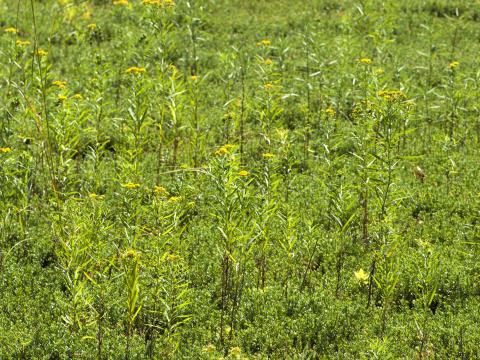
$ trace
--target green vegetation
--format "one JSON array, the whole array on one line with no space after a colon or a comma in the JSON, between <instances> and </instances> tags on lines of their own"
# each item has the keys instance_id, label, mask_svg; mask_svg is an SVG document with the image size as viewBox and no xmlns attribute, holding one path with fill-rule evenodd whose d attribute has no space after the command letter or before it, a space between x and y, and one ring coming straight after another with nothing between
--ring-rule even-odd
<instances>
[{"instance_id":1,"label":"green vegetation","mask_svg":"<svg viewBox=\"0 0 480 360\"><path fill-rule=\"evenodd\" d=\"M479 358L480 335L480 205L479 170L480 142L479 1L458 0L310 0L302 1L178 0L0 0L0 330L1 359L246 359Z\"/></svg>"}]
</instances>

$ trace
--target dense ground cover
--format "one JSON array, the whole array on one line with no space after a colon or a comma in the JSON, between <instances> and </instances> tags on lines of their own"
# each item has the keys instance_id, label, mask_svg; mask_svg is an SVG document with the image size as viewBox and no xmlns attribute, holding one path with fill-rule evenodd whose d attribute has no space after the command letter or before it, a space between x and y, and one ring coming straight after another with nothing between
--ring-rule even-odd
<instances>
[{"instance_id":1,"label":"dense ground cover","mask_svg":"<svg viewBox=\"0 0 480 360\"><path fill-rule=\"evenodd\" d=\"M479 211L480 74L479 69L480 3L455 0L356 1L122 0L0 0L0 221L0 358L97 359L343 358L450 358L473 359L479 357L480 332Z\"/></svg>"}]
</instances>

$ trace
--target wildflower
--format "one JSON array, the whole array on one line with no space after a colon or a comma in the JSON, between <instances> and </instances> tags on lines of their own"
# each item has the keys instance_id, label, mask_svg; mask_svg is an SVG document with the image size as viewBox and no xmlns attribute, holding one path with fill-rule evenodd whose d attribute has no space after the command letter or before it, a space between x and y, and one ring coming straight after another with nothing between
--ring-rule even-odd
<instances>
[{"instance_id":1,"label":"wildflower","mask_svg":"<svg viewBox=\"0 0 480 360\"><path fill-rule=\"evenodd\" d=\"M173 196L169 198L168 201L170 203L177 203L181 201L183 199L179 196Z\"/></svg>"},{"instance_id":2,"label":"wildflower","mask_svg":"<svg viewBox=\"0 0 480 360\"><path fill-rule=\"evenodd\" d=\"M83 98L83 96L79 93L77 93L73 95L72 98L78 100L82 100Z\"/></svg>"},{"instance_id":3,"label":"wildflower","mask_svg":"<svg viewBox=\"0 0 480 360\"><path fill-rule=\"evenodd\" d=\"M123 254L123 258L131 258L138 259L138 254L135 250L131 249L127 251Z\"/></svg>"},{"instance_id":4,"label":"wildflower","mask_svg":"<svg viewBox=\"0 0 480 360\"><path fill-rule=\"evenodd\" d=\"M257 43L258 46L264 45L262 46L270 46L271 44L270 40L266 39L264 39Z\"/></svg>"},{"instance_id":5,"label":"wildflower","mask_svg":"<svg viewBox=\"0 0 480 360\"><path fill-rule=\"evenodd\" d=\"M13 150L9 147L0 147L0 154L7 153L11 152Z\"/></svg>"},{"instance_id":6,"label":"wildflower","mask_svg":"<svg viewBox=\"0 0 480 360\"><path fill-rule=\"evenodd\" d=\"M203 352L211 353L215 351L216 350L216 346L210 343L211 344L209 344L202 349Z\"/></svg>"},{"instance_id":7,"label":"wildflower","mask_svg":"<svg viewBox=\"0 0 480 360\"><path fill-rule=\"evenodd\" d=\"M242 177L247 177L249 174L249 172L245 170L242 170L237 174Z\"/></svg>"},{"instance_id":8,"label":"wildflower","mask_svg":"<svg viewBox=\"0 0 480 360\"><path fill-rule=\"evenodd\" d=\"M274 154L270 153L264 153L262 154L263 158L268 159L270 159L274 157Z\"/></svg>"},{"instance_id":9,"label":"wildflower","mask_svg":"<svg viewBox=\"0 0 480 360\"><path fill-rule=\"evenodd\" d=\"M37 48L36 55L39 57L43 57L47 55L48 53L44 50L40 48L38 50Z\"/></svg>"},{"instance_id":10,"label":"wildflower","mask_svg":"<svg viewBox=\"0 0 480 360\"><path fill-rule=\"evenodd\" d=\"M129 4L128 0L114 0L113 3L113 5L124 6L130 5Z\"/></svg>"},{"instance_id":11,"label":"wildflower","mask_svg":"<svg viewBox=\"0 0 480 360\"><path fill-rule=\"evenodd\" d=\"M63 95L58 95L57 99L59 100L57 101L64 102L67 98L67 96Z\"/></svg>"},{"instance_id":12,"label":"wildflower","mask_svg":"<svg viewBox=\"0 0 480 360\"><path fill-rule=\"evenodd\" d=\"M87 25L87 27L89 30L93 30L92 31L97 29L97 25L95 23L91 23Z\"/></svg>"},{"instance_id":13,"label":"wildflower","mask_svg":"<svg viewBox=\"0 0 480 360\"><path fill-rule=\"evenodd\" d=\"M89 20L91 18L92 14L92 12L88 10L84 12L81 16L82 19L85 20Z\"/></svg>"},{"instance_id":14,"label":"wildflower","mask_svg":"<svg viewBox=\"0 0 480 360\"><path fill-rule=\"evenodd\" d=\"M166 189L162 186L157 186L157 184L154 188L154 192L159 195L165 196L169 194L168 193Z\"/></svg>"},{"instance_id":15,"label":"wildflower","mask_svg":"<svg viewBox=\"0 0 480 360\"><path fill-rule=\"evenodd\" d=\"M215 151L215 155L225 155L229 153L228 149L225 147L223 146L221 147Z\"/></svg>"},{"instance_id":16,"label":"wildflower","mask_svg":"<svg viewBox=\"0 0 480 360\"><path fill-rule=\"evenodd\" d=\"M95 193L90 193L89 196L90 199L95 200L100 200L104 199L105 196L103 195L99 195Z\"/></svg>"},{"instance_id":17,"label":"wildflower","mask_svg":"<svg viewBox=\"0 0 480 360\"><path fill-rule=\"evenodd\" d=\"M372 60L369 58L363 58L359 59L359 61L360 62L367 65L372 63Z\"/></svg>"},{"instance_id":18,"label":"wildflower","mask_svg":"<svg viewBox=\"0 0 480 360\"><path fill-rule=\"evenodd\" d=\"M385 72L385 70L380 68L378 69L376 69L375 72L376 75L383 75Z\"/></svg>"},{"instance_id":19,"label":"wildflower","mask_svg":"<svg viewBox=\"0 0 480 360\"><path fill-rule=\"evenodd\" d=\"M275 87L273 84L269 83L265 84L264 83L264 88L268 90L269 89L271 89Z\"/></svg>"},{"instance_id":20,"label":"wildflower","mask_svg":"<svg viewBox=\"0 0 480 360\"><path fill-rule=\"evenodd\" d=\"M123 187L127 189L136 189L140 187L140 184L136 183L128 182L129 183L122 184L122 188Z\"/></svg>"},{"instance_id":21,"label":"wildflower","mask_svg":"<svg viewBox=\"0 0 480 360\"><path fill-rule=\"evenodd\" d=\"M332 107L328 107L325 111L326 114L332 117L335 116L336 112L335 111Z\"/></svg>"},{"instance_id":22,"label":"wildflower","mask_svg":"<svg viewBox=\"0 0 480 360\"><path fill-rule=\"evenodd\" d=\"M269 58L266 59L262 62L266 65L272 65L273 63L273 61Z\"/></svg>"},{"instance_id":23,"label":"wildflower","mask_svg":"<svg viewBox=\"0 0 480 360\"><path fill-rule=\"evenodd\" d=\"M198 76L196 75L192 75L190 78L191 80L195 82L196 81L198 80Z\"/></svg>"},{"instance_id":24,"label":"wildflower","mask_svg":"<svg viewBox=\"0 0 480 360\"><path fill-rule=\"evenodd\" d=\"M239 357L241 353L241 349L238 347L234 347L229 350L229 354L234 357Z\"/></svg>"},{"instance_id":25,"label":"wildflower","mask_svg":"<svg viewBox=\"0 0 480 360\"><path fill-rule=\"evenodd\" d=\"M449 64L449 68L453 70L458 67L458 65L461 63L458 61L454 61Z\"/></svg>"},{"instance_id":26,"label":"wildflower","mask_svg":"<svg viewBox=\"0 0 480 360\"><path fill-rule=\"evenodd\" d=\"M166 258L168 261L173 262L179 259L181 257L177 255L172 253L169 253Z\"/></svg>"},{"instance_id":27,"label":"wildflower","mask_svg":"<svg viewBox=\"0 0 480 360\"><path fill-rule=\"evenodd\" d=\"M146 69L142 67L131 67L126 70L126 73L131 74L136 74L134 75L142 74L146 72Z\"/></svg>"},{"instance_id":28,"label":"wildflower","mask_svg":"<svg viewBox=\"0 0 480 360\"><path fill-rule=\"evenodd\" d=\"M57 81L53 81L52 84L53 85L57 86L58 88L62 89L66 87L67 83L66 81L62 81L56 80Z\"/></svg>"},{"instance_id":29,"label":"wildflower","mask_svg":"<svg viewBox=\"0 0 480 360\"><path fill-rule=\"evenodd\" d=\"M366 284L368 283L369 275L369 274L365 272L361 267L359 270L354 272L355 277L357 281L361 283Z\"/></svg>"},{"instance_id":30,"label":"wildflower","mask_svg":"<svg viewBox=\"0 0 480 360\"><path fill-rule=\"evenodd\" d=\"M406 97L404 93L402 91L398 90L383 90L378 93L378 96L383 98L388 101L391 101L396 100L400 98L404 98Z\"/></svg>"},{"instance_id":31,"label":"wildflower","mask_svg":"<svg viewBox=\"0 0 480 360\"><path fill-rule=\"evenodd\" d=\"M173 0L144 0L141 2L145 5L155 5L167 7L174 6L175 4Z\"/></svg>"},{"instance_id":32,"label":"wildflower","mask_svg":"<svg viewBox=\"0 0 480 360\"><path fill-rule=\"evenodd\" d=\"M17 46L27 46L31 44L30 41L26 40L25 41L23 40L17 40L16 43Z\"/></svg>"},{"instance_id":33,"label":"wildflower","mask_svg":"<svg viewBox=\"0 0 480 360\"><path fill-rule=\"evenodd\" d=\"M12 27L7 27L9 28L4 29L4 32L14 34L18 33L18 30L16 28Z\"/></svg>"}]
</instances>

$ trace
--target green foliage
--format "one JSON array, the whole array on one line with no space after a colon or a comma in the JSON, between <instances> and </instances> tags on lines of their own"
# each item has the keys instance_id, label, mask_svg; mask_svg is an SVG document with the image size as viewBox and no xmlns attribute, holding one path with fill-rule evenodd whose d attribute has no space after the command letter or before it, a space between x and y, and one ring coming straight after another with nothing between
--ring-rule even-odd
<instances>
[{"instance_id":1,"label":"green foliage","mask_svg":"<svg viewBox=\"0 0 480 360\"><path fill-rule=\"evenodd\" d=\"M480 273L479 256L480 197L477 184L480 132L479 109L478 34L480 3L447 0L363 1L111 0L80 1L72 0L0 0L0 330L0 358L44 358L151 359L342 358L478 358Z\"/></svg>"}]
</instances>

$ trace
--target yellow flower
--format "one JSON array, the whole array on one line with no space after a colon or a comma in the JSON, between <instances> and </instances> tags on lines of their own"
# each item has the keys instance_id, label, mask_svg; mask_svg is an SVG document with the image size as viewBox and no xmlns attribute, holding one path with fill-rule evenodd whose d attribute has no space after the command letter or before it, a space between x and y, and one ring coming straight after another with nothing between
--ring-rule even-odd
<instances>
[{"instance_id":1,"label":"yellow flower","mask_svg":"<svg viewBox=\"0 0 480 360\"><path fill-rule=\"evenodd\" d=\"M228 154L229 153L229 149L225 146L223 146L221 147L215 151L215 155L219 155L219 156Z\"/></svg>"},{"instance_id":2,"label":"yellow flower","mask_svg":"<svg viewBox=\"0 0 480 360\"><path fill-rule=\"evenodd\" d=\"M142 67L131 67L126 70L126 73L131 74L136 74L134 75L142 74L146 72L146 69Z\"/></svg>"},{"instance_id":3,"label":"yellow flower","mask_svg":"<svg viewBox=\"0 0 480 360\"><path fill-rule=\"evenodd\" d=\"M335 111L332 107L328 107L325 111L326 114L332 117L335 116L336 112Z\"/></svg>"},{"instance_id":4,"label":"yellow flower","mask_svg":"<svg viewBox=\"0 0 480 360\"><path fill-rule=\"evenodd\" d=\"M154 192L159 195L164 196L168 195L168 193L166 189L162 186L157 186L157 184L154 188Z\"/></svg>"},{"instance_id":5,"label":"yellow flower","mask_svg":"<svg viewBox=\"0 0 480 360\"><path fill-rule=\"evenodd\" d=\"M391 101L396 100L400 98L405 98L406 96L402 91L398 90L383 90L378 93L378 96L383 98L388 101Z\"/></svg>"},{"instance_id":6,"label":"yellow flower","mask_svg":"<svg viewBox=\"0 0 480 360\"><path fill-rule=\"evenodd\" d=\"M271 41L267 39L264 39L257 43L258 46L264 45L262 46L269 46L271 45Z\"/></svg>"},{"instance_id":7,"label":"yellow flower","mask_svg":"<svg viewBox=\"0 0 480 360\"><path fill-rule=\"evenodd\" d=\"M122 188L123 187L127 189L136 189L140 187L140 184L136 183L129 182L129 183L122 184Z\"/></svg>"},{"instance_id":8,"label":"yellow flower","mask_svg":"<svg viewBox=\"0 0 480 360\"><path fill-rule=\"evenodd\" d=\"M155 5L167 7L174 6L175 4L173 0L144 0L141 2L145 5Z\"/></svg>"},{"instance_id":9,"label":"yellow flower","mask_svg":"<svg viewBox=\"0 0 480 360\"><path fill-rule=\"evenodd\" d=\"M449 64L449 68L453 70L453 69L457 68L460 63L459 61L454 61Z\"/></svg>"},{"instance_id":10,"label":"yellow flower","mask_svg":"<svg viewBox=\"0 0 480 360\"><path fill-rule=\"evenodd\" d=\"M209 344L202 349L203 352L211 353L215 351L216 350L216 346L210 343L211 344Z\"/></svg>"},{"instance_id":11,"label":"yellow flower","mask_svg":"<svg viewBox=\"0 0 480 360\"><path fill-rule=\"evenodd\" d=\"M274 154L270 153L264 153L262 154L263 158L268 159L270 159L274 157Z\"/></svg>"},{"instance_id":12,"label":"yellow flower","mask_svg":"<svg viewBox=\"0 0 480 360\"><path fill-rule=\"evenodd\" d=\"M59 100L57 101L63 102L68 98L64 95L58 95L57 99Z\"/></svg>"},{"instance_id":13,"label":"yellow flower","mask_svg":"<svg viewBox=\"0 0 480 360\"><path fill-rule=\"evenodd\" d=\"M123 258L129 258L129 257L131 258L138 259L138 254L135 250L131 249L127 251L123 254Z\"/></svg>"},{"instance_id":14,"label":"yellow flower","mask_svg":"<svg viewBox=\"0 0 480 360\"><path fill-rule=\"evenodd\" d=\"M230 357L231 356L239 358L237 357L239 357L241 353L241 349L238 347L234 347L229 350Z\"/></svg>"},{"instance_id":15,"label":"yellow flower","mask_svg":"<svg viewBox=\"0 0 480 360\"><path fill-rule=\"evenodd\" d=\"M97 25L95 23L91 23L87 25L87 28L91 30L93 30L97 29Z\"/></svg>"},{"instance_id":16,"label":"yellow flower","mask_svg":"<svg viewBox=\"0 0 480 360\"><path fill-rule=\"evenodd\" d=\"M72 96L73 99L82 100L83 98L83 96L79 93L77 93Z\"/></svg>"},{"instance_id":17,"label":"yellow flower","mask_svg":"<svg viewBox=\"0 0 480 360\"><path fill-rule=\"evenodd\" d=\"M272 65L273 63L273 61L269 58L268 58L263 61L265 65Z\"/></svg>"},{"instance_id":18,"label":"yellow flower","mask_svg":"<svg viewBox=\"0 0 480 360\"><path fill-rule=\"evenodd\" d=\"M113 3L113 5L126 6L129 4L128 0L114 0Z\"/></svg>"},{"instance_id":19,"label":"yellow flower","mask_svg":"<svg viewBox=\"0 0 480 360\"><path fill-rule=\"evenodd\" d=\"M169 253L166 258L168 261L173 262L179 259L181 257L177 255L172 253Z\"/></svg>"},{"instance_id":20,"label":"yellow flower","mask_svg":"<svg viewBox=\"0 0 480 360\"><path fill-rule=\"evenodd\" d=\"M249 174L249 172L245 170L241 170L238 174L239 176L244 177L248 176Z\"/></svg>"},{"instance_id":21,"label":"yellow flower","mask_svg":"<svg viewBox=\"0 0 480 360\"><path fill-rule=\"evenodd\" d=\"M14 34L18 33L18 30L16 28L12 27L7 27L9 28L4 29L4 32Z\"/></svg>"},{"instance_id":22,"label":"yellow flower","mask_svg":"<svg viewBox=\"0 0 480 360\"><path fill-rule=\"evenodd\" d=\"M27 46L31 44L30 41L26 40L25 41L23 40L17 40L16 43L17 46Z\"/></svg>"},{"instance_id":23,"label":"yellow flower","mask_svg":"<svg viewBox=\"0 0 480 360\"><path fill-rule=\"evenodd\" d=\"M7 153L11 152L13 150L9 147L0 147L0 154Z\"/></svg>"},{"instance_id":24,"label":"yellow flower","mask_svg":"<svg viewBox=\"0 0 480 360\"><path fill-rule=\"evenodd\" d=\"M181 201L183 199L179 196L173 196L169 198L168 201L170 203L177 203Z\"/></svg>"},{"instance_id":25,"label":"yellow flower","mask_svg":"<svg viewBox=\"0 0 480 360\"><path fill-rule=\"evenodd\" d=\"M357 281L361 283L366 284L368 283L369 275L369 274L365 272L361 267L359 270L354 272L355 277Z\"/></svg>"},{"instance_id":26,"label":"yellow flower","mask_svg":"<svg viewBox=\"0 0 480 360\"><path fill-rule=\"evenodd\" d=\"M271 89L275 87L274 85L270 83L266 83L265 85L264 83L264 88L268 90L269 89Z\"/></svg>"},{"instance_id":27,"label":"yellow flower","mask_svg":"<svg viewBox=\"0 0 480 360\"><path fill-rule=\"evenodd\" d=\"M367 65L372 63L372 60L369 58L362 58L358 60L360 61L360 62L364 64L368 64Z\"/></svg>"},{"instance_id":28,"label":"yellow flower","mask_svg":"<svg viewBox=\"0 0 480 360\"><path fill-rule=\"evenodd\" d=\"M67 83L66 81L62 81L56 80L57 81L53 81L52 84L53 85L57 86L58 88L62 89L66 87Z\"/></svg>"},{"instance_id":29,"label":"yellow flower","mask_svg":"<svg viewBox=\"0 0 480 360\"><path fill-rule=\"evenodd\" d=\"M90 199L95 200L100 200L104 199L105 196L103 195L99 195L95 193L90 193L89 196Z\"/></svg>"},{"instance_id":30,"label":"yellow flower","mask_svg":"<svg viewBox=\"0 0 480 360\"><path fill-rule=\"evenodd\" d=\"M198 80L198 76L196 75L192 75L190 78L191 80L195 82L196 81Z\"/></svg>"},{"instance_id":31,"label":"yellow flower","mask_svg":"<svg viewBox=\"0 0 480 360\"><path fill-rule=\"evenodd\" d=\"M39 57L42 57L47 55L48 53L44 50L40 48L36 51L36 55Z\"/></svg>"}]
</instances>

